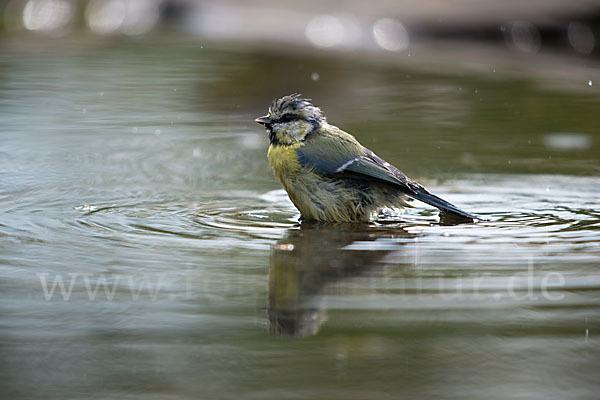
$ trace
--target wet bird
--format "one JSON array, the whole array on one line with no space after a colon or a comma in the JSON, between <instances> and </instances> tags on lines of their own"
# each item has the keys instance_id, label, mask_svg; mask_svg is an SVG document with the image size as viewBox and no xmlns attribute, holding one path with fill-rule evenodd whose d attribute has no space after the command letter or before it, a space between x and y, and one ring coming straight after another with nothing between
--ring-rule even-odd
<instances>
[{"instance_id":1,"label":"wet bird","mask_svg":"<svg viewBox=\"0 0 600 400\"><path fill-rule=\"evenodd\" d=\"M264 126L268 133L270 142L268 157L270 165L294 204L300 212L302 220L330 222L364 222L369 220L374 213L383 208L402 208L408 206L407 200L416 199L438 208L442 219L447 218L463 221L473 221L480 218L461 210L452 204L431 193L423 186L407 177L404 173L363 146L350 134L327 122L321 110L312 104L310 99L301 98L300 94L292 94L273 101L267 115L257 118L256 122Z\"/></svg>"}]
</instances>

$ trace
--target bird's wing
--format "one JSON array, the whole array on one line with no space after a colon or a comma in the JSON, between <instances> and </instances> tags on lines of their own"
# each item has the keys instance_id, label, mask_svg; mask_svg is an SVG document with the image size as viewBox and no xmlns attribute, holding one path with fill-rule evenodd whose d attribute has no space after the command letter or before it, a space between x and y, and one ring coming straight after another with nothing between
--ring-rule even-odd
<instances>
[{"instance_id":1,"label":"bird's wing","mask_svg":"<svg viewBox=\"0 0 600 400\"><path fill-rule=\"evenodd\" d=\"M331 175L344 176L390 183L397 187L402 192L411 197L426 203L452 215L473 220L480 218L461 210L452 204L431 193L420 184L410 179L397 168L393 166L369 150L356 143L360 147L356 147L353 142L349 147L338 141L333 146L317 146L313 145L301 147L297 151L301 164L312 167L318 172L325 175Z\"/></svg>"}]
</instances>

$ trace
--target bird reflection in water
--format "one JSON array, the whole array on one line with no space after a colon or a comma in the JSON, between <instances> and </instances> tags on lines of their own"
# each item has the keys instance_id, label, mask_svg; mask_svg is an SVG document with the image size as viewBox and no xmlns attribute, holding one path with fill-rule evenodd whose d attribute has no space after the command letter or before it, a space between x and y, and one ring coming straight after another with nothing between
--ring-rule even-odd
<instances>
[{"instance_id":1,"label":"bird reflection in water","mask_svg":"<svg viewBox=\"0 0 600 400\"><path fill-rule=\"evenodd\" d=\"M383 270L385 265L382 259L388 254L397 250L402 241L386 241L386 239L410 238L416 236L396 226L392 228L381 226L337 224L338 225L324 225L303 223L299 228L290 229L285 236L272 247L270 259L268 305L267 309L270 333L278 336L301 337L315 335L326 318L326 307L323 300L324 289L335 283L357 277L374 275Z\"/></svg>"}]
</instances>

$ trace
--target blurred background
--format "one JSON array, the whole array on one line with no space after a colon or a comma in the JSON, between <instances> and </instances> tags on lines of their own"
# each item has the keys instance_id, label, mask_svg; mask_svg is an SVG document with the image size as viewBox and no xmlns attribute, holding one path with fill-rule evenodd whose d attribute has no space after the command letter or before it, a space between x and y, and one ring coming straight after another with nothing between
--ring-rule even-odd
<instances>
[{"instance_id":1,"label":"blurred background","mask_svg":"<svg viewBox=\"0 0 600 400\"><path fill-rule=\"evenodd\" d=\"M239 116L249 122L264 111L273 98L298 91L323 107L332 122L343 122L357 134L381 132L381 138L371 137L362 140L382 140L396 148L387 138L400 131L416 133L402 136L406 152L405 169L418 172L420 156L415 150L431 152L436 161L458 162L463 170L489 172L499 167L522 172L555 173L574 166L573 160L562 163L562 156L576 155L577 173L597 173L599 166L592 135L597 131L595 115L600 77L600 2L592 0L562 1L558 0L510 1L379 1L307 2L152 0L102 0L84 1L56 0L13 0L0 3L0 34L5 70L22 55L31 65L51 60L38 78L49 84L73 66L82 77L68 79L72 83L89 78L99 91L105 94L123 71L143 76L139 62L150 68L175 68L157 72L159 82L183 82L182 70L189 74L186 91L168 94L185 104L166 103L172 111L181 105L189 111L210 111L215 118L223 112L229 119ZM540 166L540 158L510 161L507 153L496 159L498 146L554 159ZM140 99L137 90L115 90L124 98ZM89 65L74 66L72 57L89 57ZM440 146L440 135L459 138ZM93 60L109 48L117 49L101 60ZM560 154L553 151L566 147L580 151ZM529 125L525 133L517 118L524 118ZM392 148L382 145L378 150L385 153ZM476 151L494 150L479 157ZM103 90L95 70L100 70ZM84 101L76 107L88 110ZM126 84L135 89L135 84L131 79ZM485 149L473 147L478 141ZM113 74L108 81L102 74Z\"/></svg>"},{"instance_id":2,"label":"blurred background","mask_svg":"<svg viewBox=\"0 0 600 400\"><path fill-rule=\"evenodd\" d=\"M102 40L130 40L176 33L195 39L200 47L202 41L237 46L253 53L271 54L277 57L321 57L327 59L347 59L348 63L365 62L381 64L391 63L399 67L426 66L439 72L449 73L457 70L483 73L520 74L550 81L559 80L558 85L584 86L592 79L597 66L600 4L594 0L561 1L557 0L535 0L526 2L458 0L450 1L379 1L367 3L359 1L325 2L308 0L304 2L156 0L94 0L90 1L52 0L14 0L0 2L0 30L5 41L28 38L32 40L76 41L91 46ZM263 90L278 88L261 86L269 83L269 79L261 79L255 84ZM308 75L315 81L320 77L317 73ZM290 77L298 75L298 71L290 72Z\"/></svg>"},{"instance_id":3,"label":"blurred background","mask_svg":"<svg viewBox=\"0 0 600 400\"><path fill-rule=\"evenodd\" d=\"M133 36L147 34L167 28L178 31L192 33L203 39L239 42L283 48L301 47L306 51L313 47L352 52L376 51L405 52L412 45L427 41L457 42L468 40L480 44L498 44L502 42L510 49L528 54L553 51L589 56L598 51L596 46L600 5L595 0L580 0L568 2L557 0L535 0L525 3L513 1L482 1L466 0L413 2L409 1L377 1L366 4L360 1L322 2L309 0L304 2L239 1L161 0L95 0L87 1L57 0L13 0L2 2L2 27L5 35L22 34L24 30L46 36L61 37L76 34L115 35Z\"/></svg>"},{"instance_id":4,"label":"blurred background","mask_svg":"<svg viewBox=\"0 0 600 400\"><path fill-rule=\"evenodd\" d=\"M39 398L273 398L532 398L593 399L598 397L600 306L600 2L589 0L488 0L366 1L16 0L0 2L0 398ZM420 203L407 212L388 213L366 226L313 226L298 223L299 216L266 162L267 136L253 119L264 114L274 97L300 92L323 109L330 122L355 135L359 141L445 199L490 221L460 226L441 226L436 211Z\"/></svg>"}]
</instances>

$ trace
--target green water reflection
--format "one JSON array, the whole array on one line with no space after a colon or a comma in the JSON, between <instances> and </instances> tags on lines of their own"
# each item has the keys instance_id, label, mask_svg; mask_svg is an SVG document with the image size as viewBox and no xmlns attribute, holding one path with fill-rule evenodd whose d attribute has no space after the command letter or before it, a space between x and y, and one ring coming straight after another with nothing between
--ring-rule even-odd
<instances>
[{"instance_id":1,"label":"green water reflection","mask_svg":"<svg viewBox=\"0 0 600 400\"><path fill-rule=\"evenodd\" d=\"M401 228L395 229L385 229L360 226L339 226L321 227L304 224L301 229L291 230L273 246L270 259L268 309L270 329L273 334L285 336L306 336L316 334L321 324L325 320L326 306L319 304L319 297L325 288L337 282L347 280L364 275L370 276L383 257L392 252L390 248L374 246L376 240L414 237Z\"/></svg>"}]
</instances>

